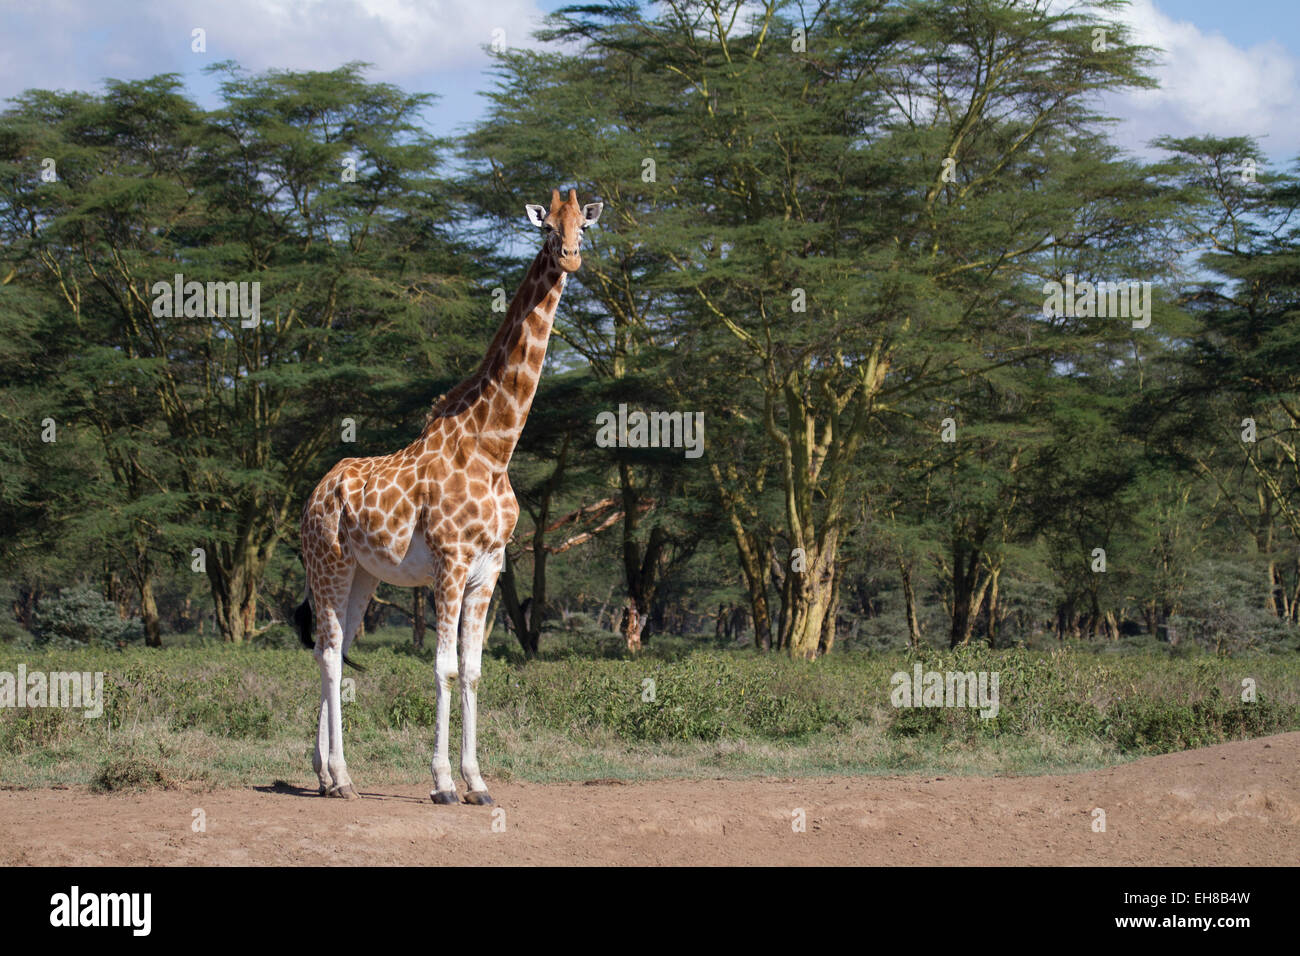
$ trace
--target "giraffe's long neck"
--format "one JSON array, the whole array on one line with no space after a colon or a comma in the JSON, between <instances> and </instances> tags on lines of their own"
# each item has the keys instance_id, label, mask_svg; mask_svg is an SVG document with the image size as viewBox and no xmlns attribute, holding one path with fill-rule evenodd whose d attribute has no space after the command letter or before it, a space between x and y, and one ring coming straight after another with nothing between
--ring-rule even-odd
<instances>
[{"instance_id":1,"label":"giraffe's long neck","mask_svg":"<svg viewBox=\"0 0 1300 956\"><path fill-rule=\"evenodd\" d=\"M507 468L536 394L554 317L568 276L559 266L548 242L536 256L477 372L454 388L437 407L425 434L439 426L439 418L450 419L459 425L462 438L474 443L477 454L502 471Z\"/></svg>"}]
</instances>

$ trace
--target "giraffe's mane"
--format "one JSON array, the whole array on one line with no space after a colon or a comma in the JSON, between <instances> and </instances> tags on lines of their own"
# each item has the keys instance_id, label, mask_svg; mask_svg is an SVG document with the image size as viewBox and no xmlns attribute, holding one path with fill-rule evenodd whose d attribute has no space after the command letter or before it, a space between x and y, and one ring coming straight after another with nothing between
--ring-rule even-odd
<instances>
[{"instance_id":1,"label":"giraffe's mane","mask_svg":"<svg viewBox=\"0 0 1300 956\"><path fill-rule=\"evenodd\" d=\"M445 409L447 402L449 393L444 393L434 400L430 409L426 414L423 427L426 428L438 418Z\"/></svg>"},{"instance_id":2,"label":"giraffe's mane","mask_svg":"<svg viewBox=\"0 0 1300 956\"><path fill-rule=\"evenodd\" d=\"M490 371L497 348L511 323L511 317L531 312L531 308L520 308L521 296L535 288L537 284L532 281L538 273L539 265L552 256L549 245L543 244L536 255L518 292L508 307L507 315L492 342L486 355L475 374L466 379L450 391L439 396L426 414L420 437L426 437L430 427L447 412L452 399L459 403L466 396L466 388L472 388L474 382Z\"/></svg>"}]
</instances>

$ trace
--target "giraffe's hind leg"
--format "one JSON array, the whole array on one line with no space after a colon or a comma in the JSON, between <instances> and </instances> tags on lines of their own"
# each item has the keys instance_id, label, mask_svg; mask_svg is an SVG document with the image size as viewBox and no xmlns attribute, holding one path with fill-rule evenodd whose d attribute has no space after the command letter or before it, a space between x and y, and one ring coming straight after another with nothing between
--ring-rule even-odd
<instances>
[{"instance_id":1,"label":"giraffe's hind leg","mask_svg":"<svg viewBox=\"0 0 1300 956\"><path fill-rule=\"evenodd\" d=\"M342 640L338 655L337 674L326 674L323 666L321 726L329 728L330 756L324 764L330 779L321 774L322 795L356 800L359 796L343 761L341 723L341 663L362 627L366 610L379 581L359 566L353 573L342 623ZM330 692L338 703L339 718L336 722L332 714L327 715ZM322 755L318 735L318 745L314 765L319 761ZM337 752L333 747L337 735Z\"/></svg>"},{"instance_id":2,"label":"giraffe's hind leg","mask_svg":"<svg viewBox=\"0 0 1300 956\"><path fill-rule=\"evenodd\" d=\"M334 782L329 773L327 762L329 743L329 729L328 708L326 703L324 682L322 682L322 688L318 722L318 732L312 758L313 771L317 774L319 782L319 793L324 796L333 788Z\"/></svg>"},{"instance_id":3,"label":"giraffe's hind leg","mask_svg":"<svg viewBox=\"0 0 1300 956\"><path fill-rule=\"evenodd\" d=\"M318 729L317 748L312 760L317 771L324 795L353 799L357 796L348 772L343 750L341 707L342 656L350 593L353 575L349 573L345 579L335 579L326 586L313 586L317 617L314 655L320 666L322 681L322 709Z\"/></svg>"},{"instance_id":4,"label":"giraffe's hind leg","mask_svg":"<svg viewBox=\"0 0 1300 956\"><path fill-rule=\"evenodd\" d=\"M320 794L324 795L334 788L334 780L329 771L328 762L330 731L327 691L321 649L324 636L322 632L325 626L321 614L317 612L313 624L314 650L313 655L322 667L322 680L318 716L317 734L312 755L312 768L318 777ZM313 592L314 607L319 608L326 606L319 595Z\"/></svg>"}]
</instances>

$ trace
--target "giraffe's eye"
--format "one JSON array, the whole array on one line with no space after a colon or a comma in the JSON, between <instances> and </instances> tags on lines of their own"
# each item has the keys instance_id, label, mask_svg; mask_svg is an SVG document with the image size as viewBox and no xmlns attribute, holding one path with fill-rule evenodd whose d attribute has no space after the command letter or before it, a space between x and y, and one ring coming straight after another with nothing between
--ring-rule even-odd
<instances>
[{"instance_id":1,"label":"giraffe's eye","mask_svg":"<svg viewBox=\"0 0 1300 956\"><path fill-rule=\"evenodd\" d=\"M550 233L554 231L554 226L549 223L544 223L544 228L545 232Z\"/></svg>"}]
</instances>

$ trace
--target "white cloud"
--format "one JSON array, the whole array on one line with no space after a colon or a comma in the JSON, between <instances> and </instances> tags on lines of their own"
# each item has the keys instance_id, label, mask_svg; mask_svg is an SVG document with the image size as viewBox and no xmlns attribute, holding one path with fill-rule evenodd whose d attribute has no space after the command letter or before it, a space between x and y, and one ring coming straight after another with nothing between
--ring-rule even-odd
<instances>
[{"instance_id":1,"label":"white cloud","mask_svg":"<svg viewBox=\"0 0 1300 956\"><path fill-rule=\"evenodd\" d=\"M1116 131L1116 139L1126 147L1144 152L1145 143L1158 135L1248 135L1257 137L1266 153L1286 163L1300 151L1300 125L1295 120L1300 111L1300 61L1275 39L1245 48L1237 46L1218 33L1207 33L1188 21L1180 21L1160 10L1153 0L1134 0L1120 16L1133 30L1133 42L1161 48L1160 64L1152 71L1161 84L1159 89L1130 92L1107 101L1108 108L1125 121Z\"/></svg>"},{"instance_id":2,"label":"white cloud","mask_svg":"<svg viewBox=\"0 0 1300 956\"><path fill-rule=\"evenodd\" d=\"M332 69L352 59L373 63L370 78L422 89L422 79L439 75L438 89L475 101L468 91L484 85L485 48L495 28L503 28L507 45L525 46L542 19L534 0L128 0L114 4L95 0L44 0L39 6L0 1L0 99L30 88L93 90L107 77L133 79L173 71L193 76L203 64L232 58L248 69ZM1300 151L1300 60L1274 39L1245 48L1164 12L1154 0L1134 0L1119 16L1133 28L1135 41L1164 49L1155 72L1162 88L1107 97L1104 108L1124 121L1114 131L1119 144L1145 154L1145 143L1159 135L1254 135L1274 159L1287 162ZM477 103L445 102L441 110L461 120L477 111ZM190 53L190 33L197 26L206 30L208 50L204 55Z\"/></svg>"},{"instance_id":3,"label":"white cloud","mask_svg":"<svg viewBox=\"0 0 1300 956\"><path fill-rule=\"evenodd\" d=\"M482 47L492 41L494 29L502 29L507 45L522 45L540 15L530 0L348 0L241 0L218 4L191 3L189 12L177 14L169 1L154 0L156 12L181 28L191 24L208 28L209 50L223 56L221 47L228 47L231 55L254 70L272 66L319 69L332 68L349 59L373 60L376 76L388 79L479 67L487 61Z\"/></svg>"},{"instance_id":4,"label":"white cloud","mask_svg":"<svg viewBox=\"0 0 1300 956\"><path fill-rule=\"evenodd\" d=\"M332 69L352 59L372 62L371 79L399 82L431 74L478 71L489 62L483 48L493 40L493 29L503 29L507 46L524 46L542 17L532 0L299 0L142 0L107 5L100 0L47 0L38 8L17 9L1 0L5 48L0 54L0 96L9 96L28 88L96 89L105 77L136 79L168 71L190 73L211 62L232 58L253 72L273 67L291 69ZM191 31L198 26L206 30L207 54L190 53Z\"/></svg>"}]
</instances>

